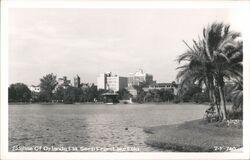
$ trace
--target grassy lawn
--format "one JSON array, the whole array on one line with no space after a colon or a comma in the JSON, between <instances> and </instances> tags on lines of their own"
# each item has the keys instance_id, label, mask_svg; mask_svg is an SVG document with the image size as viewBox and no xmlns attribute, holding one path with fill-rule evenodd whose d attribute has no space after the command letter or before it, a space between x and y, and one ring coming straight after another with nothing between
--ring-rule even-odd
<instances>
[{"instance_id":1,"label":"grassy lawn","mask_svg":"<svg viewBox=\"0 0 250 160\"><path fill-rule=\"evenodd\" d=\"M168 150L176 151L193 152L219 152L226 151L230 150L234 148L238 148L242 147L243 139L242 141L243 133L242 128L238 128L226 127L218 122L214 123L206 123L202 120L196 120L194 121L186 122L182 124L152 127L148 128L144 128L144 132L150 134L148 138L145 143L153 147L156 147Z\"/></svg>"}]
</instances>

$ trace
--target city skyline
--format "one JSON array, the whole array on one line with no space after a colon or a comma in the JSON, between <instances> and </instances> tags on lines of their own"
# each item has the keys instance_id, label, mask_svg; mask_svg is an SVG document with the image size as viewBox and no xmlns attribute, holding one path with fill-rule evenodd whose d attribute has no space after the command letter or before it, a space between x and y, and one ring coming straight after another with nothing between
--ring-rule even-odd
<instances>
[{"instance_id":1,"label":"city skyline","mask_svg":"<svg viewBox=\"0 0 250 160\"><path fill-rule=\"evenodd\" d=\"M154 75L154 79L158 82L171 82L175 80L178 64L175 59L187 49L182 40L184 40L191 44L192 40L202 36L202 29L214 21L221 21L232 25L233 30L241 31L236 22L236 18L231 16L236 14L237 10L227 9L186 9L114 9L14 9L10 9L9 14L9 84L18 82L22 82L28 85L35 85L39 84L41 78L47 74L52 73L56 74L58 78L66 75L72 82L74 76L78 74L80 76L83 83L93 83L97 84L96 77L101 73L112 71L110 72L123 76L128 76L129 73L134 72L141 68L146 72Z\"/></svg>"},{"instance_id":2,"label":"city skyline","mask_svg":"<svg viewBox=\"0 0 250 160\"><path fill-rule=\"evenodd\" d=\"M83 82L81 81L81 77L77 74L72 77L67 77L69 76L65 75L61 77L57 77L57 81L59 82L59 81L63 82L63 80L66 81L68 81L69 85L74 86L76 86L76 82L77 83L78 83L77 85L84 84L91 84L98 85L98 79L100 75L108 74L113 77L121 77L128 78L128 80L131 76L131 74L135 75L135 74L139 72L143 72L143 74L151 75L152 77L153 78L153 74L147 73L143 71L145 70L140 69L136 71L137 72L132 73L128 73L128 75L119 75L115 73L111 72L101 73L100 74L96 76L97 80L97 82L96 83L88 82ZM39 84L35 85L37 84L32 84L29 86L39 86ZM158 83L156 79L152 79L156 83ZM169 83L173 83L171 82L173 81L169 82ZM52 73L55 75L57 74Z\"/></svg>"}]
</instances>

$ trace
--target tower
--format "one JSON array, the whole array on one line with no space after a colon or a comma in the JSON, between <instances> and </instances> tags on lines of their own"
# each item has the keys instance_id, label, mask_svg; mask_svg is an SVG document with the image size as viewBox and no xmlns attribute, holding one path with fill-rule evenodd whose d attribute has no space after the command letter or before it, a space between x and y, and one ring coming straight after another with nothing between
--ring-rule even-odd
<instances>
[{"instance_id":1,"label":"tower","mask_svg":"<svg viewBox=\"0 0 250 160\"><path fill-rule=\"evenodd\" d=\"M74 87L79 88L80 88L81 82L80 83L80 78L77 74L75 78L74 76Z\"/></svg>"}]
</instances>

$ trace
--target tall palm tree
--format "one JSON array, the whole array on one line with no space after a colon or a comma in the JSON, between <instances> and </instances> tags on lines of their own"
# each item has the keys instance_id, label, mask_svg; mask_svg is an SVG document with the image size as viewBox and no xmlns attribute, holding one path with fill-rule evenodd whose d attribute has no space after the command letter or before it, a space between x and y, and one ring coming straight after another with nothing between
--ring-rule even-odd
<instances>
[{"instance_id":1,"label":"tall palm tree","mask_svg":"<svg viewBox=\"0 0 250 160\"><path fill-rule=\"evenodd\" d=\"M233 105L233 109L236 110L241 111L242 113L243 107L243 80L241 77L240 79L236 79L234 80L234 84L235 84L233 89L231 93Z\"/></svg>"},{"instance_id":2,"label":"tall palm tree","mask_svg":"<svg viewBox=\"0 0 250 160\"><path fill-rule=\"evenodd\" d=\"M215 95L215 90L213 72L213 68L212 64L206 59L208 58L205 53L206 52L204 40L199 39L198 43L195 41L192 42L195 44L191 47L184 41L183 41L189 49L183 54L178 57L178 62L186 61L187 63L186 64L179 67L176 69L180 69L179 73L177 75L177 80L179 81L180 87L181 88L186 85L189 85L189 83L198 83L199 86L205 85L208 91L209 95L210 102L210 106L214 108L215 104L216 105L218 115L221 116L221 110L219 106L217 105L217 99Z\"/></svg>"},{"instance_id":3,"label":"tall palm tree","mask_svg":"<svg viewBox=\"0 0 250 160\"><path fill-rule=\"evenodd\" d=\"M212 107L220 101L220 105L216 105L219 116L223 119L227 118L226 106L224 89L225 83L225 79L229 79L242 75L242 60L243 56L242 49L243 45L242 42L237 40L240 34L229 30L230 26L222 23L214 23L203 30L203 39L199 39L198 43L195 41L193 41L194 44L192 48L184 41L188 48L186 52L178 57L178 61L180 62L184 61L189 62L184 65L176 69L180 69L177 78L181 86L188 82L192 81L193 83L197 82L205 85L209 92L210 104ZM219 92L219 97L217 97L215 93L217 89Z\"/></svg>"},{"instance_id":4,"label":"tall palm tree","mask_svg":"<svg viewBox=\"0 0 250 160\"><path fill-rule=\"evenodd\" d=\"M213 68L213 75L215 79L216 84L218 87L220 99L220 103L222 107L223 120L227 118L227 114L225 96L224 90L225 84L225 79L229 79L240 76L242 73L243 68L242 63L243 53L242 51L243 45L241 41L237 40L240 36L239 32L234 32L230 31L230 26L222 23L213 23L212 25L208 25L208 27L203 30L203 34L204 38L206 52L205 53L208 61L212 64Z\"/></svg>"}]
</instances>

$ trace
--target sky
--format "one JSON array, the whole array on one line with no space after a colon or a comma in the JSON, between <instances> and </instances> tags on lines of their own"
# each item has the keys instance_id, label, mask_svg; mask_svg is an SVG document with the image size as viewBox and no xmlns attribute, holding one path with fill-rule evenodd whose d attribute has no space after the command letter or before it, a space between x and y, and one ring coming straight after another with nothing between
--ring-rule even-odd
<instances>
[{"instance_id":1,"label":"sky","mask_svg":"<svg viewBox=\"0 0 250 160\"><path fill-rule=\"evenodd\" d=\"M123 76L128 76L128 73L135 72L140 69L153 75L154 79L158 82L171 82L175 80L178 71L176 69L179 65L176 58L188 49L182 41L183 40L187 41L192 46L192 39L197 39L199 35L202 36L202 31L204 27L216 21L226 23L232 25L232 29L240 31L237 25L237 17L233 17L237 12L231 9L29 9L13 8L9 10L9 53L8 58L9 80L9 84L20 82L30 85L38 85L41 78L47 74L52 73L56 74L58 78L65 76L72 81L74 76L78 74L80 76L83 83L96 83L97 77L100 73L109 72Z\"/></svg>"}]
</instances>

